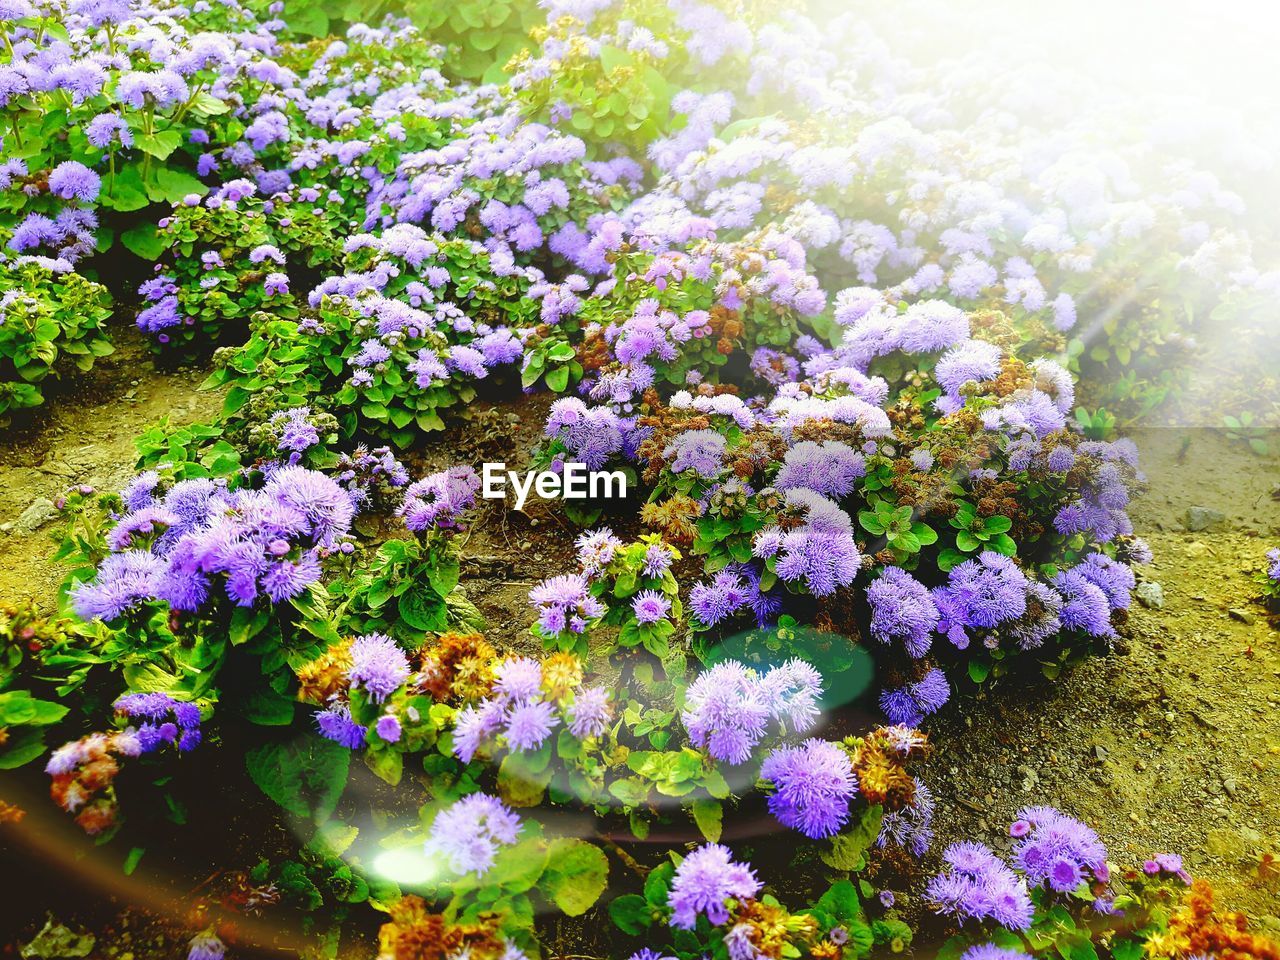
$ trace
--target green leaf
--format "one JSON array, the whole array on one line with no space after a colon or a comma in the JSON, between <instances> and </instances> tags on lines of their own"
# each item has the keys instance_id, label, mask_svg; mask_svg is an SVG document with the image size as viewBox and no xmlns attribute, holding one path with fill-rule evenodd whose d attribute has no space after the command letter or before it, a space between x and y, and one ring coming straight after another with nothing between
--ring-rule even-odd
<instances>
[{"instance_id":1,"label":"green leaf","mask_svg":"<svg viewBox=\"0 0 1280 960\"><path fill-rule=\"evenodd\" d=\"M447 625L447 608L440 596L429 584L415 584L399 597L398 608L400 617L414 629L424 631L437 631L445 629Z\"/></svg>"},{"instance_id":2,"label":"green leaf","mask_svg":"<svg viewBox=\"0 0 1280 960\"><path fill-rule=\"evenodd\" d=\"M559 838L551 842L548 854L548 862L541 886L551 900L568 916L580 916L594 905L606 888L609 868L607 859L602 851L594 845L576 838Z\"/></svg>"},{"instance_id":3,"label":"green leaf","mask_svg":"<svg viewBox=\"0 0 1280 960\"><path fill-rule=\"evenodd\" d=\"M135 136L135 144L137 148L161 161L167 160L181 143L181 135L179 131L170 129L156 132L152 134L140 133Z\"/></svg>"},{"instance_id":4,"label":"green leaf","mask_svg":"<svg viewBox=\"0 0 1280 960\"><path fill-rule=\"evenodd\" d=\"M956 538L956 545L961 551L971 552L976 550L981 546L981 542L972 534L967 531L957 531Z\"/></svg>"},{"instance_id":5,"label":"green leaf","mask_svg":"<svg viewBox=\"0 0 1280 960\"><path fill-rule=\"evenodd\" d=\"M261 744L246 753L246 766L251 779L267 796L292 815L321 822L332 813L346 785L352 751L338 744L313 734L304 734L298 738L282 742Z\"/></svg>"},{"instance_id":6,"label":"green leaf","mask_svg":"<svg viewBox=\"0 0 1280 960\"><path fill-rule=\"evenodd\" d=\"M968 664L968 675L974 682L980 684L984 682L990 674L991 670L991 665L983 661L971 660Z\"/></svg>"},{"instance_id":7,"label":"green leaf","mask_svg":"<svg viewBox=\"0 0 1280 960\"><path fill-rule=\"evenodd\" d=\"M723 808L719 801L712 799L698 799L693 802L691 809L694 820L703 836L710 842L715 843L719 841L722 831Z\"/></svg>"},{"instance_id":8,"label":"green leaf","mask_svg":"<svg viewBox=\"0 0 1280 960\"><path fill-rule=\"evenodd\" d=\"M554 771L543 762L540 766L534 758L539 754L509 753L500 764L497 779L498 790L503 799L513 807L533 807L540 803Z\"/></svg>"},{"instance_id":9,"label":"green leaf","mask_svg":"<svg viewBox=\"0 0 1280 960\"><path fill-rule=\"evenodd\" d=\"M484 885L502 889L503 893L512 894L525 893L534 887L544 875L549 859L549 852L546 844L539 838L528 838L512 846L503 849L495 859L493 866L484 876Z\"/></svg>"},{"instance_id":10,"label":"green leaf","mask_svg":"<svg viewBox=\"0 0 1280 960\"><path fill-rule=\"evenodd\" d=\"M567 388L569 380L569 369L566 365L554 369L546 374L546 383L548 388L555 392L562 392Z\"/></svg>"},{"instance_id":11,"label":"green leaf","mask_svg":"<svg viewBox=\"0 0 1280 960\"><path fill-rule=\"evenodd\" d=\"M204 196L208 191L208 187L190 173L168 167L161 167L154 172L154 184L147 185L147 192L151 199L176 204L182 201L188 195Z\"/></svg>"},{"instance_id":12,"label":"green leaf","mask_svg":"<svg viewBox=\"0 0 1280 960\"><path fill-rule=\"evenodd\" d=\"M168 247L167 240L160 235L155 225L148 223L143 223L124 231L120 236L121 241L128 250L144 260L155 261Z\"/></svg>"},{"instance_id":13,"label":"green leaf","mask_svg":"<svg viewBox=\"0 0 1280 960\"><path fill-rule=\"evenodd\" d=\"M145 853L145 848L134 846L129 852L124 861L122 868L123 873L127 876L131 876Z\"/></svg>"},{"instance_id":14,"label":"green leaf","mask_svg":"<svg viewBox=\"0 0 1280 960\"><path fill-rule=\"evenodd\" d=\"M626 894L616 898L609 903L609 914L615 925L625 933L632 936L640 935L652 922L653 910L643 896L635 894Z\"/></svg>"}]
</instances>

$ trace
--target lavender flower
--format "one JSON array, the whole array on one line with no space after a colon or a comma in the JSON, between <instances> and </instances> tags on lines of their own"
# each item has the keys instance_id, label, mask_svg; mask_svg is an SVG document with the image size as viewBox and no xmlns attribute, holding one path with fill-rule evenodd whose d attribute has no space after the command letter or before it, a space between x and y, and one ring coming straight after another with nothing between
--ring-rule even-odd
<instances>
[{"instance_id":1,"label":"lavender flower","mask_svg":"<svg viewBox=\"0 0 1280 960\"><path fill-rule=\"evenodd\" d=\"M473 793L440 811L432 822L425 845L426 854L443 857L455 873L481 876L489 872L501 847L515 844L521 825L520 818L496 797L483 793Z\"/></svg>"},{"instance_id":2,"label":"lavender flower","mask_svg":"<svg viewBox=\"0 0 1280 960\"><path fill-rule=\"evenodd\" d=\"M1029 929L1032 919L1033 907L1024 882L1018 880L1008 866L997 858L990 849L979 843L966 842L950 845L942 856L950 868L931 879L926 887L925 898L936 912L950 915L962 922L971 919L982 921L989 919L1012 929Z\"/></svg>"},{"instance_id":3,"label":"lavender flower","mask_svg":"<svg viewBox=\"0 0 1280 960\"><path fill-rule=\"evenodd\" d=\"M866 595L871 607L871 634L883 644L900 640L909 654L915 658L923 657L931 645L931 636L939 621L940 614L928 590L908 573L900 568L891 566L883 569L879 577L867 586Z\"/></svg>"},{"instance_id":4,"label":"lavender flower","mask_svg":"<svg viewBox=\"0 0 1280 960\"><path fill-rule=\"evenodd\" d=\"M585 739L601 736L607 729L612 712L607 691L601 687L578 688L568 709L569 729L573 736L579 739Z\"/></svg>"},{"instance_id":5,"label":"lavender flower","mask_svg":"<svg viewBox=\"0 0 1280 960\"><path fill-rule=\"evenodd\" d=\"M774 791L769 798L769 811L785 826L791 827L812 838L822 838L838 833L848 819L850 798L857 792L851 762L847 753L837 745L823 740L811 739L798 746L783 746L771 752L762 765L760 777L772 783Z\"/></svg>"},{"instance_id":6,"label":"lavender flower","mask_svg":"<svg viewBox=\"0 0 1280 960\"><path fill-rule=\"evenodd\" d=\"M1106 860L1106 849L1092 829L1051 807L1029 807L1019 811L1010 833L1019 838L1013 853L1015 863L1033 885L1047 884L1053 890L1060 893L1072 893L1086 880L1108 881L1109 875Z\"/></svg>"},{"instance_id":7,"label":"lavender flower","mask_svg":"<svg viewBox=\"0 0 1280 960\"><path fill-rule=\"evenodd\" d=\"M700 675L687 690L681 718L691 740L696 746L705 747L714 759L736 764L745 762L765 732L770 713L762 697L755 675L742 664L727 660L712 667Z\"/></svg>"},{"instance_id":8,"label":"lavender flower","mask_svg":"<svg viewBox=\"0 0 1280 960\"><path fill-rule=\"evenodd\" d=\"M672 911L670 925L679 929L692 930L695 926L698 915L705 915L714 927L728 922L729 913L726 901L732 899L740 901L753 899L761 886L750 866L733 862L730 849L718 844L706 844L688 855L677 868L670 888L668 903Z\"/></svg>"},{"instance_id":9,"label":"lavender flower","mask_svg":"<svg viewBox=\"0 0 1280 960\"><path fill-rule=\"evenodd\" d=\"M385 635L376 633L356 638L350 648L352 665L348 672L348 680L353 688L363 688L374 703L381 703L404 683L411 671L407 657L394 640Z\"/></svg>"}]
</instances>

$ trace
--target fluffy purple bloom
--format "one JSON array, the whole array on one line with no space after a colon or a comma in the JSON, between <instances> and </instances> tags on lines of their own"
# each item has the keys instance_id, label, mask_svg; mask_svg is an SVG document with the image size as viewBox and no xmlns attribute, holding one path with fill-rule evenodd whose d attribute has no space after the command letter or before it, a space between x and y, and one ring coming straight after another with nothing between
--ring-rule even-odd
<instances>
[{"instance_id":1,"label":"fluffy purple bloom","mask_svg":"<svg viewBox=\"0 0 1280 960\"><path fill-rule=\"evenodd\" d=\"M788 450L774 483L777 489L785 491L802 487L828 497L837 498L845 496L853 491L857 480L866 475L864 456L838 440L821 442L803 441Z\"/></svg>"},{"instance_id":2,"label":"fluffy purple bloom","mask_svg":"<svg viewBox=\"0 0 1280 960\"><path fill-rule=\"evenodd\" d=\"M1091 553L1079 564L1073 568L1104 593L1112 610L1128 609L1131 599L1131 594L1136 584L1135 575L1129 566L1100 553Z\"/></svg>"},{"instance_id":3,"label":"fluffy purple bloom","mask_svg":"<svg viewBox=\"0 0 1280 960\"><path fill-rule=\"evenodd\" d=\"M578 559L584 574L591 579L598 576L612 561L623 544L608 527L582 534L575 541L578 553Z\"/></svg>"},{"instance_id":4,"label":"fluffy purple bloom","mask_svg":"<svg viewBox=\"0 0 1280 960\"><path fill-rule=\"evenodd\" d=\"M763 762L760 777L772 783L774 790L768 801L770 811L783 825L797 830L810 838L823 838L838 833L848 819L850 798L857 792L851 762L847 753L837 745L823 740L811 739L798 746L783 746L773 751Z\"/></svg>"},{"instance_id":5,"label":"fluffy purple bloom","mask_svg":"<svg viewBox=\"0 0 1280 960\"><path fill-rule=\"evenodd\" d=\"M388 743L397 743L402 737L402 728L399 718L394 714L385 714L378 719L375 725L375 730L379 738Z\"/></svg>"},{"instance_id":6,"label":"fluffy purple bloom","mask_svg":"<svg viewBox=\"0 0 1280 960\"><path fill-rule=\"evenodd\" d=\"M348 672L348 680L353 688L363 688L374 703L381 703L402 685L411 673L407 657L394 640L383 634L374 633L356 638L350 646L352 665Z\"/></svg>"},{"instance_id":7,"label":"fluffy purple bloom","mask_svg":"<svg viewBox=\"0 0 1280 960\"><path fill-rule=\"evenodd\" d=\"M714 626L743 608L748 603L749 591L741 576L726 570L717 574L709 584L698 584L693 587L690 596L690 605L697 619L704 625L709 627Z\"/></svg>"},{"instance_id":8,"label":"fluffy purple bloom","mask_svg":"<svg viewBox=\"0 0 1280 960\"><path fill-rule=\"evenodd\" d=\"M607 728L612 714L608 693L603 687L588 687L576 689L574 700L567 710L570 731L575 738L582 739L601 736Z\"/></svg>"},{"instance_id":9,"label":"fluffy purple bloom","mask_svg":"<svg viewBox=\"0 0 1280 960\"><path fill-rule=\"evenodd\" d=\"M783 532L777 527L770 527L758 533L752 546L757 557L774 559L773 570L784 581L802 581L814 596L823 597L851 584L860 569L861 555L855 542L849 517L832 501L806 488L797 488L787 494L787 507L801 509L805 515L805 523L800 527Z\"/></svg>"},{"instance_id":10,"label":"fluffy purple bloom","mask_svg":"<svg viewBox=\"0 0 1280 960\"><path fill-rule=\"evenodd\" d=\"M505 735L508 747L515 751L527 751L534 750L541 746L558 722L554 714L554 704L546 701L526 701L516 703L508 709Z\"/></svg>"},{"instance_id":11,"label":"fluffy purple bloom","mask_svg":"<svg viewBox=\"0 0 1280 960\"><path fill-rule=\"evenodd\" d=\"M86 166L76 161L63 161L49 174L48 183L50 192L57 197L67 200L78 200L85 203L91 203L97 199L101 186L101 178Z\"/></svg>"},{"instance_id":12,"label":"fluffy purple bloom","mask_svg":"<svg viewBox=\"0 0 1280 960\"><path fill-rule=\"evenodd\" d=\"M866 595L871 607L871 633L880 642L889 643L899 639L909 654L916 659L925 655L931 644L931 636L941 617L928 589L900 567L888 566L867 586Z\"/></svg>"},{"instance_id":13,"label":"fluffy purple bloom","mask_svg":"<svg viewBox=\"0 0 1280 960\"><path fill-rule=\"evenodd\" d=\"M880 706L892 724L917 727L924 718L940 709L949 699L950 687L942 671L933 667L921 679L901 688L883 691L880 696Z\"/></svg>"},{"instance_id":14,"label":"fluffy purple bloom","mask_svg":"<svg viewBox=\"0 0 1280 960\"><path fill-rule=\"evenodd\" d=\"M1115 636L1115 630L1110 621L1111 607L1106 593L1096 585L1078 567L1058 572L1052 581L1053 585L1062 596L1063 602L1059 616L1063 627L1067 629L1078 630L1093 636L1107 638Z\"/></svg>"},{"instance_id":15,"label":"fluffy purple bloom","mask_svg":"<svg viewBox=\"0 0 1280 960\"><path fill-rule=\"evenodd\" d=\"M455 873L482 876L491 868L500 849L515 843L521 826L520 818L496 797L483 793L473 793L439 812L432 823L425 846L426 854L443 857Z\"/></svg>"},{"instance_id":16,"label":"fluffy purple bloom","mask_svg":"<svg viewBox=\"0 0 1280 960\"><path fill-rule=\"evenodd\" d=\"M933 839L932 821L935 808L935 801L927 786L920 779L915 779L915 790L911 803L903 808L886 812L882 819L881 829L875 843L882 848L892 844L907 851L917 858L921 857L928 851Z\"/></svg>"},{"instance_id":17,"label":"fluffy purple bloom","mask_svg":"<svg viewBox=\"0 0 1280 960\"><path fill-rule=\"evenodd\" d=\"M823 691L822 676L810 663L797 658L792 658L784 663L770 668L763 676L756 675L755 683L758 694L774 721L788 725L793 732L804 733L813 726L819 715L819 706Z\"/></svg>"},{"instance_id":18,"label":"fluffy purple bloom","mask_svg":"<svg viewBox=\"0 0 1280 960\"><path fill-rule=\"evenodd\" d=\"M1031 960L1029 955L1021 951L1013 949L1000 948L993 943L987 943L970 947L961 955L960 960Z\"/></svg>"},{"instance_id":19,"label":"fluffy purple bloom","mask_svg":"<svg viewBox=\"0 0 1280 960\"><path fill-rule=\"evenodd\" d=\"M348 706L339 704L328 708L317 713L315 719L319 733L326 738L352 750L358 749L364 745L367 728L353 721Z\"/></svg>"},{"instance_id":20,"label":"fluffy purple bloom","mask_svg":"<svg viewBox=\"0 0 1280 960\"><path fill-rule=\"evenodd\" d=\"M1032 919L1033 907L1024 883L987 847L979 843L965 842L949 846L942 856L950 868L928 881L925 898L936 912L953 916L963 924L967 920L992 920L1011 929L1029 929Z\"/></svg>"},{"instance_id":21,"label":"fluffy purple bloom","mask_svg":"<svg viewBox=\"0 0 1280 960\"><path fill-rule=\"evenodd\" d=\"M1031 827L1018 840L1013 849L1014 861L1032 885L1046 884L1057 893L1071 893L1085 880L1106 880L1109 876L1106 861L1107 851L1097 835L1091 828L1051 807L1031 807L1018 811L1017 822Z\"/></svg>"},{"instance_id":22,"label":"fluffy purple bloom","mask_svg":"<svg viewBox=\"0 0 1280 960\"><path fill-rule=\"evenodd\" d=\"M768 707L762 697L755 673L733 660L714 665L700 675L688 688L681 718L691 741L697 746L706 748L713 758L739 765L749 759L752 750L764 735L770 715Z\"/></svg>"},{"instance_id":23,"label":"fluffy purple bloom","mask_svg":"<svg viewBox=\"0 0 1280 960\"><path fill-rule=\"evenodd\" d=\"M575 573L551 578L535 586L530 592L530 602L538 611L538 625L544 634L551 636L567 631L580 634L585 631L589 622L603 616L606 611L604 604L591 594L586 578Z\"/></svg>"},{"instance_id":24,"label":"fluffy purple bloom","mask_svg":"<svg viewBox=\"0 0 1280 960\"><path fill-rule=\"evenodd\" d=\"M691 470L704 479L714 479L722 472L724 455L727 445L726 438L716 431L703 429L686 431L678 435L665 449L663 455L671 460L670 470L675 473Z\"/></svg>"},{"instance_id":25,"label":"fluffy purple bloom","mask_svg":"<svg viewBox=\"0 0 1280 960\"><path fill-rule=\"evenodd\" d=\"M223 960L226 955L226 947L223 941L211 929L198 934L189 941L188 948L187 960Z\"/></svg>"},{"instance_id":26,"label":"fluffy purple bloom","mask_svg":"<svg viewBox=\"0 0 1280 960\"><path fill-rule=\"evenodd\" d=\"M536 698L540 692L543 678L541 664L532 658L524 657L510 657L495 669L494 689L500 699L505 702L526 700Z\"/></svg>"},{"instance_id":27,"label":"fluffy purple bloom","mask_svg":"<svg viewBox=\"0 0 1280 960\"><path fill-rule=\"evenodd\" d=\"M460 526L459 515L474 505L480 486L480 478L473 468L467 465L461 465L431 474L409 486L405 492L405 500L399 511L408 529L417 532L435 528L444 529L456 529Z\"/></svg>"},{"instance_id":28,"label":"fluffy purple bloom","mask_svg":"<svg viewBox=\"0 0 1280 960\"><path fill-rule=\"evenodd\" d=\"M652 590L645 590L636 595L632 602L632 609L637 622L642 625L653 624L663 620L669 612L671 607L670 601L658 591Z\"/></svg>"},{"instance_id":29,"label":"fluffy purple bloom","mask_svg":"<svg viewBox=\"0 0 1280 960\"><path fill-rule=\"evenodd\" d=\"M967 560L950 570L948 585L933 589L933 597L941 616L938 627L958 649L966 649L969 643L968 629L991 629L1004 622L1022 617L1025 613L1028 582L1024 574L1010 558L989 550L982 552L976 560Z\"/></svg>"},{"instance_id":30,"label":"fluffy purple bloom","mask_svg":"<svg viewBox=\"0 0 1280 960\"><path fill-rule=\"evenodd\" d=\"M698 915L705 915L714 927L728 922L729 914L726 902L730 899L741 901L753 899L762 885L748 865L736 863L727 847L717 844L706 844L688 855L677 868L669 891L668 903L672 910L670 925L679 929L691 930L695 927Z\"/></svg>"}]
</instances>

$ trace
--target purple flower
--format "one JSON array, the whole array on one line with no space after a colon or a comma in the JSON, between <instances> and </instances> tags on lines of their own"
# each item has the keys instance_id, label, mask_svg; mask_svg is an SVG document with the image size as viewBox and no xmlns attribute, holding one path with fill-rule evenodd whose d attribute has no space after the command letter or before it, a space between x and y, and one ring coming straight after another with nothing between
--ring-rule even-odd
<instances>
[{"instance_id":1,"label":"purple flower","mask_svg":"<svg viewBox=\"0 0 1280 960\"><path fill-rule=\"evenodd\" d=\"M932 634L939 622L940 614L927 588L901 568L890 566L883 569L879 577L867 586L866 595L871 607L871 634L882 643L889 643L899 639L907 651L914 658L922 657L929 650Z\"/></svg>"},{"instance_id":2,"label":"purple flower","mask_svg":"<svg viewBox=\"0 0 1280 960\"><path fill-rule=\"evenodd\" d=\"M742 901L753 899L761 885L748 865L733 862L730 849L718 844L706 844L688 855L677 868L670 888L668 903L672 911L670 925L679 929L691 930L695 927L698 914L705 915L714 927L728 922L729 914L726 902L730 899Z\"/></svg>"},{"instance_id":3,"label":"purple flower","mask_svg":"<svg viewBox=\"0 0 1280 960\"><path fill-rule=\"evenodd\" d=\"M1087 578L1084 572L1077 567L1059 572L1053 579L1053 585L1063 597L1063 604L1059 615L1063 627L1081 631L1093 636L1108 638L1115 636L1115 630L1110 621L1111 606L1106 593Z\"/></svg>"},{"instance_id":4,"label":"purple flower","mask_svg":"<svg viewBox=\"0 0 1280 960\"><path fill-rule=\"evenodd\" d=\"M398 717L393 714L385 714L378 719L375 725L375 730L379 738L388 743L397 743L402 737L402 728Z\"/></svg>"},{"instance_id":5,"label":"purple flower","mask_svg":"<svg viewBox=\"0 0 1280 960\"><path fill-rule=\"evenodd\" d=\"M362 687L374 703L381 703L401 686L411 673L407 657L394 640L383 634L374 633L356 638L350 648L352 663L347 675L352 688Z\"/></svg>"},{"instance_id":6,"label":"purple flower","mask_svg":"<svg viewBox=\"0 0 1280 960\"><path fill-rule=\"evenodd\" d=\"M715 759L737 764L745 762L765 732L770 713L762 698L755 675L740 663L727 661L712 667L700 675L688 688L681 718L692 742L697 746L706 748Z\"/></svg>"},{"instance_id":7,"label":"purple flower","mask_svg":"<svg viewBox=\"0 0 1280 960\"><path fill-rule=\"evenodd\" d=\"M585 576L570 574L551 578L535 586L530 592L530 602L539 612L538 626L545 635L554 636L566 631L580 634L585 631L589 622L603 616L606 611L605 606L591 594Z\"/></svg>"},{"instance_id":8,"label":"purple flower","mask_svg":"<svg viewBox=\"0 0 1280 960\"><path fill-rule=\"evenodd\" d=\"M851 762L847 753L837 745L823 740L811 739L798 746L783 746L771 752L762 765L760 777L772 783L774 790L768 800L770 811L783 825L797 830L811 838L821 838L837 834L848 819L850 798L857 792Z\"/></svg>"},{"instance_id":9,"label":"purple flower","mask_svg":"<svg viewBox=\"0 0 1280 960\"><path fill-rule=\"evenodd\" d=\"M989 919L1012 929L1029 929L1034 909L1024 883L987 847L978 843L964 842L949 846L942 856L950 868L931 879L926 887L925 898L936 912L953 916L962 923L967 919L984 920Z\"/></svg>"},{"instance_id":10,"label":"purple flower","mask_svg":"<svg viewBox=\"0 0 1280 960\"><path fill-rule=\"evenodd\" d=\"M494 688L500 699L505 702L526 700L538 697L543 679L540 662L527 657L516 657L507 659L496 668Z\"/></svg>"},{"instance_id":11,"label":"purple flower","mask_svg":"<svg viewBox=\"0 0 1280 960\"><path fill-rule=\"evenodd\" d=\"M63 161L49 174L48 183L50 192L56 196L66 200L79 200L85 203L91 203L97 199L101 186L101 180L99 176L84 165L75 161Z\"/></svg>"},{"instance_id":12,"label":"purple flower","mask_svg":"<svg viewBox=\"0 0 1280 960\"><path fill-rule=\"evenodd\" d=\"M1017 823L1028 825L1029 829L1015 844L1013 854L1015 863L1033 885L1047 884L1058 893L1072 893L1084 879L1102 879L1106 871L1106 849L1092 829L1051 807L1032 807L1019 810Z\"/></svg>"},{"instance_id":13,"label":"purple flower","mask_svg":"<svg viewBox=\"0 0 1280 960\"><path fill-rule=\"evenodd\" d=\"M670 601L660 593L654 590L645 590L636 595L632 602L632 610L638 623L644 625L657 623L666 617L671 607Z\"/></svg>"},{"instance_id":14,"label":"purple flower","mask_svg":"<svg viewBox=\"0 0 1280 960\"><path fill-rule=\"evenodd\" d=\"M194 937L189 941L187 960L223 960L226 954L226 947L224 943L210 928Z\"/></svg>"},{"instance_id":15,"label":"purple flower","mask_svg":"<svg viewBox=\"0 0 1280 960\"><path fill-rule=\"evenodd\" d=\"M351 717L349 709L346 705L338 704L317 713L315 719L319 733L326 738L352 750L358 749L364 745L367 728L355 722Z\"/></svg>"},{"instance_id":16,"label":"purple flower","mask_svg":"<svg viewBox=\"0 0 1280 960\"><path fill-rule=\"evenodd\" d=\"M723 471L723 460L727 445L726 439L716 431L703 429L682 432L663 451L664 457L671 459L670 470L676 474L690 469L704 479L715 479Z\"/></svg>"},{"instance_id":17,"label":"purple flower","mask_svg":"<svg viewBox=\"0 0 1280 960\"><path fill-rule=\"evenodd\" d=\"M788 450L774 483L777 489L785 491L797 488L804 488L828 497L839 498L847 495L855 489L856 481L866 474L865 461L861 453L838 441L826 441L819 443L805 440Z\"/></svg>"},{"instance_id":18,"label":"purple flower","mask_svg":"<svg viewBox=\"0 0 1280 960\"><path fill-rule=\"evenodd\" d=\"M915 779L915 789L911 803L903 808L886 812L882 819L881 828L876 841L877 846L882 848L892 844L909 852L918 859L928 851L933 839L932 821L935 807L935 802L927 786L920 779Z\"/></svg>"},{"instance_id":19,"label":"purple flower","mask_svg":"<svg viewBox=\"0 0 1280 960\"><path fill-rule=\"evenodd\" d=\"M558 722L554 714L554 703L542 701L523 701L510 706L507 713L507 725L504 731L508 747L515 751L527 751L534 750L541 746Z\"/></svg>"},{"instance_id":20,"label":"purple flower","mask_svg":"<svg viewBox=\"0 0 1280 960\"><path fill-rule=\"evenodd\" d=\"M949 700L950 687L942 671L933 667L921 679L902 688L882 691L880 698L880 706L892 724L916 727L927 716L935 712Z\"/></svg>"},{"instance_id":21,"label":"purple flower","mask_svg":"<svg viewBox=\"0 0 1280 960\"><path fill-rule=\"evenodd\" d=\"M573 736L579 739L586 739L600 736L607 730L612 714L607 691L602 687L578 688L568 709L569 729Z\"/></svg>"},{"instance_id":22,"label":"purple flower","mask_svg":"<svg viewBox=\"0 0 1280 960\"><path fill-rule=\"evenodd\" d=\"M515 844L521 825L520 818L496 797L483 793L474 793L441 810L432 822L425 846L427 854L443 857L455 873L482 876L492 867L499 848Z\"/></svg>"},{"instance_id":23,"label":"purple flower","mask_svg":"<svg viewBox=\"0 0 1280 960\"><path fill-rule=\"evenodd\" d=\"M460 527L459 516L473 505L480 486L480 478L473 468L465 464L429 475L409 486L405 492L405 500L399 511L408 529L417 532L430 529L456 529Z\"/></svg>"},{"instance_id":24,"label":"purple flower","mask_svg":"<svg viewBox=\"0 0 1280 960\"><path fill-rule=\"evenodd\" d=\"M611 562L621 547L622 543L608 527L579 535L575 542L582 571L589 578L597 577Z\"/></svg>"},{"instance_id":25,"label":"purple flower","mask_svg":"<svg viewBox=\"0 0 1280 960\"><path fill-rule=\"evenodd\" d=\"M1001 948L992 943L987 943L970 947L961 956L960 960L1032 960L1027 954L1021 951L1013 949Z\"/></svg>"}]
</instances>

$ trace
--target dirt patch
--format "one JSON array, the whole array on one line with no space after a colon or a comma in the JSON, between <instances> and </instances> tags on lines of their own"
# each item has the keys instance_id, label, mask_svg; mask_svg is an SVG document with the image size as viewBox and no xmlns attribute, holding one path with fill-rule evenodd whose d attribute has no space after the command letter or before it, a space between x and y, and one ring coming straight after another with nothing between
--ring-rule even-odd
<instances>
[{"instance_id":1,"label":"dirt patch","mask_svg":"<svg viewBox=\"0 0 1280 960\"><path fill-rule=\"evenodd\" d=\"M98 362L88 375L66 381L60 388L47 390L48 402L23 421L0 433L0 544L5 552L0 568L0 596L10 600L32 599L51 610L63 572L47 561L52 552L51 537L60 531L52 503L71 487L86 484L98 489L117 490L133 475L137 454L134 440L148 428L166 419L174 427L213 417L221 403L221 392L198 390L208 371L191 367L161 372L151 361L146 343L133 326L112 330L117 352Z\"/></svg>"}]
</instances>

